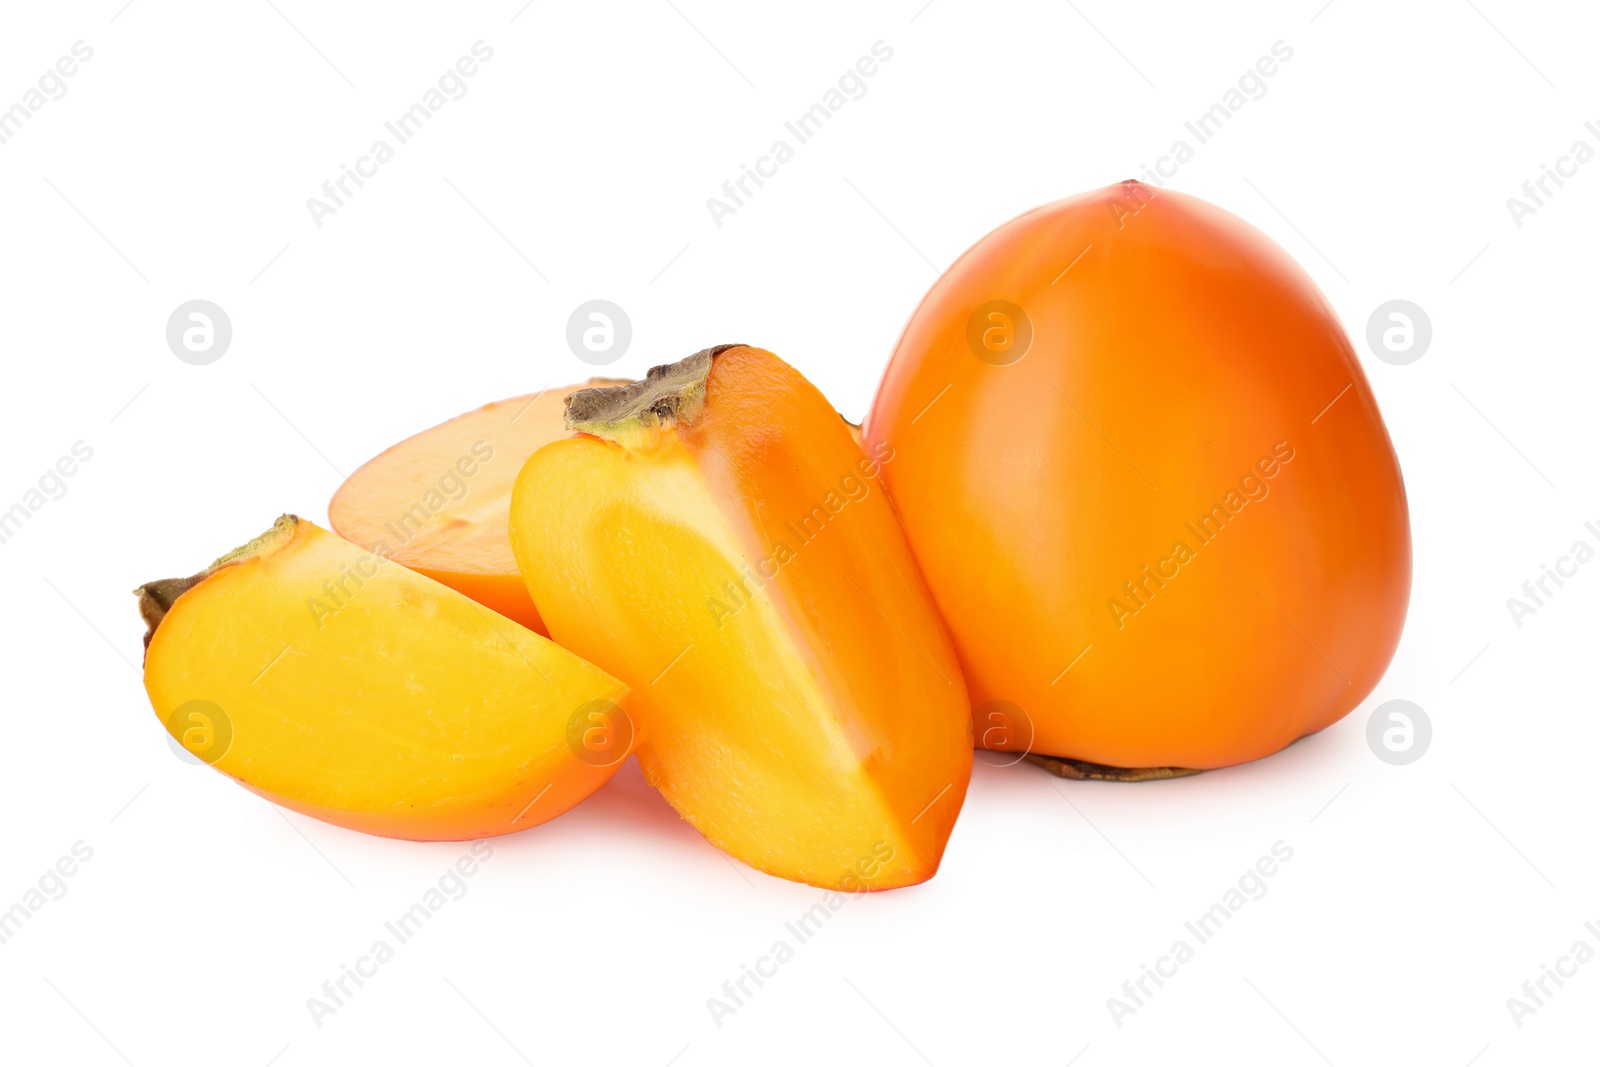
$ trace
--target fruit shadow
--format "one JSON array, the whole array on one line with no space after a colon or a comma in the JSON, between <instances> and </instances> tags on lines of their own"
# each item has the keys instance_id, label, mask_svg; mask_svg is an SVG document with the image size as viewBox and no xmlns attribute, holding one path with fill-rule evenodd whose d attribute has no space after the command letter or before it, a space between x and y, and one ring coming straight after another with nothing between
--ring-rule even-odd
<instances>
[{"instance_id":1,"label":"fruit shadow","mask_svg":"<svg viewBox=\"0 0 1600 1067\"><path fill-rule=\"evenodd\" d=\"M686 879L736 884L740 879L751 888L764 888L781 901L807 891L807 887L765 874L714 847L647 782L636 759L631 757L609 782L574 809L544 824L495 839L495 849L532 859L567 851L602 851L608 854L624 854L656 874L673 870Z\"/></svg>"},{"instance_id":2,"label":"fruit shadow","mask_svg":"<svg viewBox=\"0 0 1600 1067\"><path fill-rule=\"evenodd\" d=\"M610 847L643 841L669 843L672 849L712 848L690 824L683 819L645 779L636 758L630 757L611 780L572 810L547 822L497 839L496 847L534 851L556 843L566 844L575 840L605 840Z\"/></svg>"},{"instance_id":3,"label":"fruit shadow","mask_svg":"<svg viewBox=\"0 0 1600 1067\"><path fill-rule=\"evenodd\" d=\"M1015 754L978 751L966 807L1004 818L1033 818L1042 826L1056 823L1062 800L1078 808L1075 817L1092 820L1118 839L1158 849L1181 844L1199 834L1218 840L1252 833L1279 832L1312 819L1360 773L1351 738L1338 725L1298 740L1278 752L1250 762L1178 778L1131 782L1065 779L1025 760L1012 763Z\"/></svg>"}]
</instances>

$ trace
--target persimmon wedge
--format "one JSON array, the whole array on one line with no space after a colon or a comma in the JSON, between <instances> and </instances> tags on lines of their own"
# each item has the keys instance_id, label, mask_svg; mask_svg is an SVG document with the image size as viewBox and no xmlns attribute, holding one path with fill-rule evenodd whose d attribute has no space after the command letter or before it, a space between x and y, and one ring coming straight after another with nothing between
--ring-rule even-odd
<instances>
[{"instance_id":1,"label":"persimmon wedge","mask_svg":"<svg viewBox=\"0 0 1600 1067\"><path fill-rule=\"evenodd\" d=\"M339 535L439 581L542 634L548 633L517 571L507 531L512 486L526 458L543 445L568 435L562 419L564 397L582 386L570 385L494 402L423 431L387 449L355 471L336 492L329 505L330 524ZM616 381L611 379L592 379L590 385Z\"/></svg>"},{"instance_id":2,"label":"persimmon wedge","mask_svg":"<svg viewBox=\"0 0 1600 1067\"><path fill-rule=\"evenodd\" d=\"M627 731L618 720L627 687L589 663L438 582L380 557L294 516L283 516L268 532L191 578L148 583L137 591L146 625L145 683L152 707L181 746L254 791L283 806L335 824L378 835L418 840L463 840L502 834L539 824L569 809L604 784L625 759ZM594 731L617 728L609 739Z\"/></svg>"},{"instance_id":3,"label":"persimmon wedge","mask_svg":"<svg viewBox=\"0 0 1600 1067\"><path fill-rule=\"evenodd\" d=\"M1173 768L1208 769L1258 759L1340 719L1371 693L1396 650L1409 600L1412 559L1406 494L1394 448L1361 365L1331 304L1286 252L1246 222L1195 197L1130 181L1043 206L999 227L963 254L915 310L898 343L864 429L864 440L892 445L897 459L884 473L919 563L954 634L974 700L980 744L1101 765L1081 772L1109 777L1169 777Z\"/></svg>"},{"instance_id":4,"label":"persimmon wedge","mask_svg":"<svg viewBox=\"0 0 1600 1067\"><path fill-rule=\"evenodd\" d=\"M812 385L769 351L724 345L652 371L642 383L573 393L565 420L576 436L544 446L526 463L512 495L511 539L523 577L557 641L631 685L630 709L641 730L640 760L648 780L713 844L767 873L832 889L890 888L923 881L935 872L966 792L973 745L965 689L954 652L878 480L891 453L864 454L839 416Z\"/></svg>"}]
</instances>

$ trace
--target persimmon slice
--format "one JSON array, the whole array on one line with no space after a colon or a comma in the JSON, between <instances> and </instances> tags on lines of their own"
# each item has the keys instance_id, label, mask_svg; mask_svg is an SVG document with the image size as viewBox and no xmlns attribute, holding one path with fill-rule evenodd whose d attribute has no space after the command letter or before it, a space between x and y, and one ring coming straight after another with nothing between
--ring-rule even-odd
<instances>
[{"instance_id":1,"label":"persimmon slice","mask_svg":"<svg viewBox=\"0 0 1600 1067\"><path fill-rule=\"evenodd\" d=\"M511 539L524 579L557 641L629 683L645 775L710 842L767 873L830 888L888 888L922 881L934 874L967 789L972 742L965 688L952 648L878 480L886 455L866 456L825 398L799 374L768 351L725 345L651 371L645 381L617 388L580 390L568 400L566 421L579 434L539 449L524 468L512 496Z\"/></svg>"},{"instance_id":2,"label":"persimmon slice","mask_svg":"<svg viewBox=\"0 0 1600 1067\"><path fill-rule=\"evenodd\" d=\"M548 633L517 571L507 532L512 485L525 460L540 446L568 435L563 420L563 397L582 386L570 385L494 402L433 427L396 444L356 470L336 492L329 505L330 525L343 537L441 582L542 634ZM591 385L615 380L594 378Z\"/></svg>"},{"instance_id":3,"label":"persimmon slice","mask_svg":"<svg viewBox=\"0 0 1600 1067\"><path fill-rule=\"evenodd\" d=\"M502 834L539 824L571 808L604 784L626 757L630 734L619 707L627 687L584 660L458 592L293 516L284 516L268 532L191 578L149 583L137 590L147 625L145 683L154 710L181 746L279 805L343 826L384 836L421 840L460 840Z\"/></svg>"}]
</instances>

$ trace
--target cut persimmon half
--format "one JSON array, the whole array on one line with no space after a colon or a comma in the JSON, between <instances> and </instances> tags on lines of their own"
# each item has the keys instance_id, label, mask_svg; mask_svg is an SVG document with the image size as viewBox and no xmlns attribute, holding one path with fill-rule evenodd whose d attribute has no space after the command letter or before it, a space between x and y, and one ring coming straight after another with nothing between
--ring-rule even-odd
<instances>
[{"instance_id":1,"label":"cut persimmon half","mask_svg":"<svg viewBox=\"0 0 1600 1067\"><path fill-rule=\"evenodd\" d=\"M643 736L639 757L648 780L713 844L767 873L832 889L892 888L922 881L935 873L967 789L973 745L965 687L951 644L878 479L892 453L863 454L846 423L802 375L768 351L744 346L710 348L624 387L580 389L566 403L566 423L577 435L542 447L526 464L513 491L510 536L524 579L557 641L631 685L630 708Z\"/></svg>"},{"instance_id":2,"label":"cut persimmon half","mask_svg":"<svg viewBox=\"0 0 1600 1067\"><path fill-rule=\"evenodd\" d=\"M588 662L461 594L294 516L283 516L268 532L192 577L154 582L136 589L147 626L144 680L153 709L182 748L280 806L341 826L383 836L420 840L462 840L498 835L539 824L575 806L606 782L627 756L633 733L621 706L627 687Z\"/></svg>"},{"instance_id":3,"label":"cut persimmon half","mask_svg":"<svg viewBox=\"0 0 1600 1067\"><path fill-rule=\"evenodd\" d=\"M518 573L507 533L512 486L525 460L542 445L569 435L563 421L564 397L583 386L570 385L494 402L421 432L394 445L356 470L337 490L329 505L330 525L340 536L441 582L537 632L548 633ZM590 385L616 383L614 379L596 379Z\"/></svg>"}]
</instances>

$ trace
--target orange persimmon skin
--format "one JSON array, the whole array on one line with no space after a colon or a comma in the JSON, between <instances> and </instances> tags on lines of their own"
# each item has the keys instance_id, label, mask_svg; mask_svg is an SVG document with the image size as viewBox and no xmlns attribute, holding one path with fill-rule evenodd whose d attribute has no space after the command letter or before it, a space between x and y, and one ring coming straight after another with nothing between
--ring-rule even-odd
<instances>
[{"instance_id":1,"label":"orange persimmon skin","mask_svg":"<svg viewBox=\"0 0 1600 1067\"><path fill-rule=\"evenodd\" d=\"M1407 503L1395 453L1360 364L1330 304L1288 254L1245 222L1194 197L1126 182L1033 210L995 230L962 256L922 302L904 330L864 429L865 441L890 443L897 457L884 474L919 563L952 631L972 696L978 744L1130 767L1214 768L1260 758L1340 719L1372 691L1398 644L1410 593L1411 553ZM1009 301L1025 313L1032 344L1016 359L1019 322L987 317L989 301Z\"/></svg>"}]
</instances>

